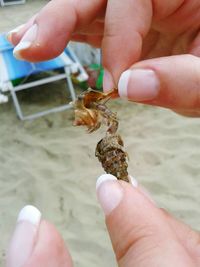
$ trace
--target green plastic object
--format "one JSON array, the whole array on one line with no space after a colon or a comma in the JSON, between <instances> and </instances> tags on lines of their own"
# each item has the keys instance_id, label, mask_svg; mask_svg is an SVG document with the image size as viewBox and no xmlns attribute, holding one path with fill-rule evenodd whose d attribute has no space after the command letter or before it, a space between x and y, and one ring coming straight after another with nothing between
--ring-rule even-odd
<instances>
[{"instance_id":1,"label":"green plastic object","mask_svg":"<svg viewBox=\"0 0 200 267\"><path fill-rule=\"evenodd\" d=\"M99 73L97 78L96 81L96 88L94 89L102 90L103 86L103 79L104 71L102 65L98 64L90 64L89 67L89 69L93 70Z\"/></svg>"},{"instance_id":2,"label":"green plastic object","mask_svg":"<svg viewBox=\"0 0 200 267\"><path fill-rule=\"evenodd\" d=\"M101 90L103 87L103 80L104 70L102 66L100 66L100 70L98 78L96 82L96 85L97 89Z\"/></svg>"}]
</instances>

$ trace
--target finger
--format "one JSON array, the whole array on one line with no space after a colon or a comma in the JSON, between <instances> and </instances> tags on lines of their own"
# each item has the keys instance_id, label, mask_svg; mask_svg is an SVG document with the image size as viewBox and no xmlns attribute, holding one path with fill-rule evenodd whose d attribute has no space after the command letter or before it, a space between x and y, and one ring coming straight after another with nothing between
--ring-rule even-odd
<instances>
[{"instance_id":1,"label":"finger","mask_svg":"<svg viewBox=\"0 0 200 267\"><path fill-rule=\"evenodd\" d=\"M101 44L103 36L101 35L89 35L77 34L73 34L71 40L74 41L79 42L86 43L97 48L100 48L101 46Z\"/></svg>"},{"instance_id":2,"label":"finger","mask_svg":"<svg viewBox=\"0 0 200 267\"><path fill-rule=\"evenodd\" d=\"M199 57L200 55L200 33L199 31L195 38L191 44L189 48L189 53L193 54L194 55Z\"/></svg>"},{"instance_id":3,"label":"finger","mask_svg":"<svg viewBox=\"0 0 200 267\"><path fill-rule=\"evenodd\" d=\"M135 62L140 58L142 47L142 39L147 33L150 27L152 15L152 6L150 0L135 0L137 1L127 0L123 1L119 0L109 0L107 6L105 21L105 28L103 41L102 46L103 65L110 75L105 75L104 82L104 90L109 90L117 84L120 75L123 71L131 66Z\"/></svg>"},{"instance_id":4,"label":"finger","mask_svg":"<svg viewBox=\"0 0 200 267\"><path fill-rule=\"evenodd\" d=\"M200 117L200 110L190 109L173 109L173 111L183 116L189 117L196 118Z\"/></svg>"},{"instance_id":5,"label":"finger","mask_svg":"<svg viewBox=\"0 0 200 267\"><path fill-rule=\"evenodd\" d=\"M191 55L183 55L179 56L174 56L152 59L139 62L131 67L130 70L126 71L121 75L118 86L120 96L125 97L133 101L160 106L182 111L192 112L194 111L199 112L200 108L200 59Z\"/></svg>"},{"instance_id":6,"label":"finger","mask_svg":"<svg viewBox=\"0 0 200 267\"><path fill-rule=\"evenodd\" d=\"M102 12L100 11L105 7L106 0L96 0L91 2L90 0L83 1L79 0L75 1L67 0L53 0L48 3L36 16L30 28L24 33L22 29L14 35L12 39L16 41L20 41L14 50L16 57L25 59L31 61L37 61L49 59L54 57L60 54L66 46L67 43L70 39L72 33L85 26L90 24L97 16L98 12Z\"/></svg>"},{"instance_id":7,"label":"finger","mask_svg":"<svg viewBox=\"0 0 200 267\"><path fill-rule=\"evenodd\" d=\"M88 25L85 27L83 27L79 29L75 33L79 34L92 35L103 35L104 29L104 24L103 22L95 21L94 22L89 25Z\"/></svg>"},{"instance_id":8,"label":"finger","mask_svg":"<svg viewBox=\"0 0 200 267\"><path fill-rule=\"evenodd\" d=\"M46 267L50 266L55 267L59 267L72 266L71 258L68 252L65 248L64 243L62 239L56 230L53 225L45 221L41 220L41 214L39 210L32 206L25 206L20 212L18 218L17 224L14 232L8 249L7 256L6 267L36 267L34 266L42 267Z\"/></svg>"},{"instance_id":9,"label":"finger","mask_svg":"<svg viewBox=\"0 0 200 267\"><path fill-rule=\"evenodd\" d=\"M38 231L41 219L41 212L34 207L29 205L23 208L20 212L18 216L17 224L16 226L9 245L7 253L7 267L18 267L23 266L30 256L32 252L35 242L37 238Z\"/></svg>"},{"instance_id":10,"label":"finger","mask_svg":"<svg viewBox=\"0 0 200 267\"><path fill-rule=\"evenodd\" d=\"M73 266L72 262L71 257L66 247L62 238L53 225L46 221L42 221L39 229L38 238L33 251L30 258L27 262L24 267L36 267L34 266L43 267L50 267L48 266L57 267L71 267Z\"/></svg>"},{"instance_id":11,"label":"finger","mask_svg":"<svg viewBox=\"0 0 200 267\"><path fill-rule=\"evenodd\" d=\"M114 176L110 175L102 175L97 182L97 195L106 216L106 223L119 266L127 267L130 266L135 267L150 266L178 266L185 267L192 263L189 257L174 236L172 231L164 217L162 211L155 206L142 192L141 187L137 187L135 182L133 187L129 184L124 182L118 182Z\"/></svg>"},{"instance_id":12,"label":"finger","mask_svg":"<svg viewBox=\"0 0 200 267\"><path fill-rule=\"evenodd\" d=\"M17 45L22 37L28 29L32 26L37 15L35 15L31 18L30 18L26 24L23 24L14 29L7 33L7 36L6 36L9 42L10 42L14 45Z\"/></svg>"},{"instance_id":13,"label":"finger","mask_svg":"<svg viewBox=\"0 0 200 267\"><path fill-rule=\"evenodd\" d=\"M189 226L180 221L172 216L166 210L162 209L162 211L168 222L170 226L174 232L181 243L186 247L189 252L195 256L200 260L199 255L200 257L200 250L199 246L200 238L200 233L199 233L195 231Z\"/></svg>"}]
</instances>

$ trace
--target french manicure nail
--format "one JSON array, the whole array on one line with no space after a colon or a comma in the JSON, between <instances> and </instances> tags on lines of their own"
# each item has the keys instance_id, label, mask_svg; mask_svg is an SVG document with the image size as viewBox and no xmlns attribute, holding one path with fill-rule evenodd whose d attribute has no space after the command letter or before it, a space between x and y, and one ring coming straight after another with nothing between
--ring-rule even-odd
<instances>
[{"instance_id":1,"label":"french manicure nail","mask_svg":"<svg viewBox=\"0 0 200 267\"><path fill-rule=\"evenodd\" d=\"M99 177L96 184L96 187L98 199L105 214L106 215L110 214L118 205L121 201L123 196L123 190L119 183L118 182L116 177L110 174L104 174Z\"/></svg>"},{"instance_id":2,"label":"french manicure nail","mask_svg":"<svg viewBox=\"0 0 200 267\"><path fill-rule=\"evenodd\" d=\"M108 92L109 91L115 87L112 75L111 74L107 69L104 69L103 84L103 86L104 92Z\"/></svg>"},{"instance_id":3,"label":"french manicure nail","mask_svg":"<svg viewBox=\"0 0 200 267\"><path fill-rule=\"evenodd\" d=\"M40 211L36 208L34 206L28 205L23 208L20 212L18 216L16 227L14 231L13 235L11 239L7 254L7 267L20 267L24 265L30 256L34 248L36 242L38 230L41 219L41 215Z\"/></svg>"},{"instance_id":4,"label":"french manicure nail","mask_svg":"<svg viewBox=\"0 0 200 267\"><path fill-rule=\"evenodd\" d=\"M28 205L24 207L19 213L18 217L17 222L25 221L29 222L37 227L39 225L41 218L41 212L35 207L31 205Z\"/></svg>"},{"instance_id":5,"label":"french manicure nail","mask_svg":"<svg viewBox=\"0 0 200 267\"><path fill-rule=\"evenodd\" d=\"M36 39L38 30L38 28L37 24L35 24L31 26L26 32L17 46L14 48L13 53L16 58L21 59L22 59L21 52L22 51L29 48L33 43Z\"/></svg>"},{"instance_id":6,"label":"french manicure nail","mask_svg":"<svg viewBox=\"0 0 200 267\"><path fill-rule=\"evenodd\" d=\"M135 177L129 175L128 177L130 182L131 183L133 187L137 188L138 186L138 182Z\"/></svg>"},{"instance_id":7,"label":"french manicure nail","mask_svg":"<svg viewBox=\"0 0 200 267\"><path fill-rule=\"evenodd\" d=\"M158 78L154 71L153 70L143 69L132 69L126 71L122 73L119 80L118 87L119 96L122 98L127 98L134 101L138 101L153 100L158 95L160 87L160 83Z\"/></svg>"},{"instance_id":8,"label":"french manicure nail","mask_svg":"<svg viewBox=\"0 0 200 267\"><path fill-rule=\"evenodd\" d=\"M25 25L26 24L21 24L23 25L20 25L14 29L8 32L6 36L7 40L12 43L12 34L19 32Z\"/></svg>"}]
</instances>

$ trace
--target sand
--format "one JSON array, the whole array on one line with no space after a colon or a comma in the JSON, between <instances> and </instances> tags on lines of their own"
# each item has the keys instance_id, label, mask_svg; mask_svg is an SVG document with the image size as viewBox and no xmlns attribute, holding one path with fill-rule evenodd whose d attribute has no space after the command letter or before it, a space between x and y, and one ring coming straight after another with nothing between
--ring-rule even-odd
<instances>
[{"instance_id":1,"label":"sand","mask_svg":"<svg viewBox=\"0 0 200 267\"><path fill-rule=\"evenodd\" d=\"M103 171L98 161L94 156L94 152L97 141L104 135L104 128L93 134L87 134L83 128L72 127L73 111L67 111L51 115L32 121L21 122L17 119L12 101L0 107L0 186L1 190L0 197L0 266L4 266L5 250L13 228L15 224L18 211L26 204L34 204L42 211L43 217L54 223L68 245L76 266L86 267L90 266L95 267L116 266L115 260L105 226L103 214L96 199L95 188L96 179ZM109 105L117 112L120 119L120 132L124 139L125 145L130 158L129 165L129 172L136 177L141 184L145 186L159 206L166 209L196 229L200 231L200 163L200 120L182 117L166 109L158 108L130 103L118 99ZM64 83L58 82L48 87L44 87L40 90L33 90L21 96L22 107L26 113L63 102L63 92ZM0 27L1 32L8 30L21 23L46 2L33 0L22 6L18 6L0 9L1 22Z\"/></svg>"}]
</instances>

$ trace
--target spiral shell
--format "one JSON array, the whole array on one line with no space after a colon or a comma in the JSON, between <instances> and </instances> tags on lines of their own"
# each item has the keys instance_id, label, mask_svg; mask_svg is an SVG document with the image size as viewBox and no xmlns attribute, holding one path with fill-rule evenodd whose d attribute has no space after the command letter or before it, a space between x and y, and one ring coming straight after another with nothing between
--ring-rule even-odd
<instances>
[{"instance_id":1,"label":"spiral shell","mask_svg":"<svg viewBox=\"0 0 200 267\"><path fill-rule=\"evenodd\" d=\"M114 175L118 179L123 180L129 183L127 167L128 169L127 158L127 154L124 150L124 145L121 136L118 134L107 134L104 138L99 141L96 148L95 156L98 157L99 161L101 162L102 166L106 172L107 173Z\"/></svg>"}]
</instances>

